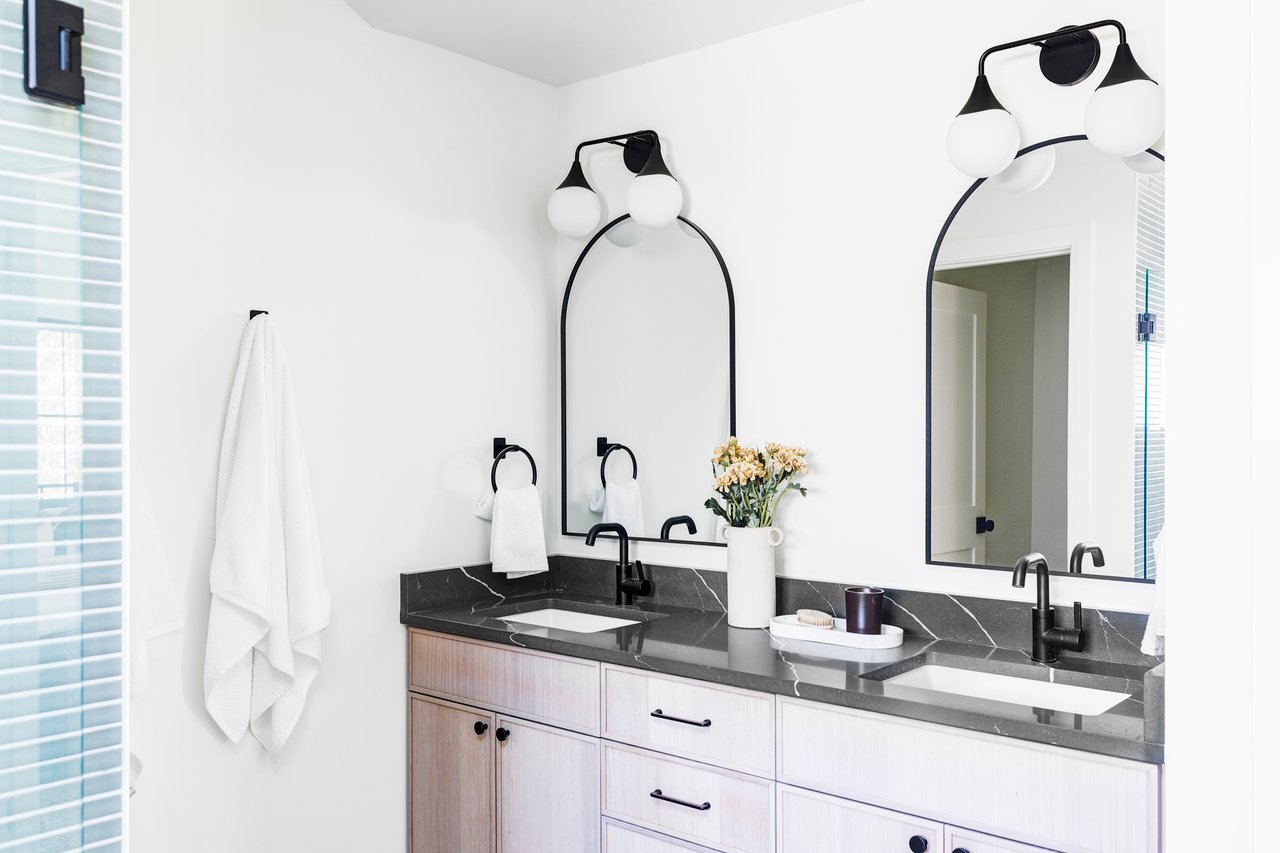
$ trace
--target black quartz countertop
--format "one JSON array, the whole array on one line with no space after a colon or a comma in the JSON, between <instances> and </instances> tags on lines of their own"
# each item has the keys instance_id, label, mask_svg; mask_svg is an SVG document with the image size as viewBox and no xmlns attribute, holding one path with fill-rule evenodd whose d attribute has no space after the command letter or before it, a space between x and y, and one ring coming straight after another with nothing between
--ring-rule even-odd
<instances>
[{"instance_id":1,"label":"black quartz countertop","mask_svg":"<svg viewBox=\"0 0 1280 853\"><path fill-rule=\"evenodd\" d=\"M1163 667L1073 658L1051 665L1033 664L1025 651L908 635L900 649L865 651L773 638L766 630L731 628L723 611L640 604L632 608L644 622L595 633L579 633L504 621L498 617L552 606L618 616L611 599L565 591L541 591L480 602L401 610L401 623L412 627L836 705L1143 762L1162 763ZM883 679L928 663L1119 691L1131 696L1103 714L1082 715L978 699L887 683Z\"/></svg>"}]
</instances>

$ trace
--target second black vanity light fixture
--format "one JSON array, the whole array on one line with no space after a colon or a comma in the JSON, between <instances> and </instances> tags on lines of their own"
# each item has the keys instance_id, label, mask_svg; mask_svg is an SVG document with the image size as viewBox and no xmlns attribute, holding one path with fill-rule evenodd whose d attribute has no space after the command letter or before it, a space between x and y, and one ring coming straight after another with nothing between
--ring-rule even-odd
<instances>
[{"instance_id":1,"label":"second black vanity light fixture","mask_svg":"<svg viewBox=\"0 0 1280 853\"><path fill-rule=\"evenodd\" d=\"M1164 104L1159 85L1140 68L1128 43L1125 27L1117 20L1102 20L993 46L982 53L978 65L978 75L969 98L953 122L947 136L947 153L956 169L976 179L997 176L1013 163L1022 141L1019 123L997 98L985 73L985 61L994 53L1031 45L1040 47L1039 68L1046 80L1065 87L1079 84L1095 70L1101 56L1101 46L1093 30L1114 27L1120 37L1110 68L1089 100L1084 116L1084 131L1089 140L1100 152L1121 158L1137 172L1159 171L1163 163L1145 152L1160 139L1164 130Z\"/></svg>"},{"instance_id":2,"label":"second black vanity light fixture","mask_svg":"<svg viewBox=\"0 0 1280 853\"><path fill-rule=\"evenodd\" d=\"M576 146L574 161L565 179L550 196L547 208L548 217L556 231L566 236L582 237L592 232L600 222L602 205L598 196L587 180L581 164L581 152L586 147L607 144L623 148L624 165L635 175L627 193L627 209L632 219L642 227L657 228L672 224L679 214L684 202L682 189L663 161L658 133L651 130L641 130L619 135L585 141Z\"/></svg>"}]
</instances>

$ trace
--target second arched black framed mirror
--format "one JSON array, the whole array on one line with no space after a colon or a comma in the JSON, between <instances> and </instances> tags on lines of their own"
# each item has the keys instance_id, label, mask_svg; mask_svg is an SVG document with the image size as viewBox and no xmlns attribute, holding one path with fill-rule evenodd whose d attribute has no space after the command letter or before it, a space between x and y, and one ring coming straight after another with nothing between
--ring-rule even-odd
<instances>
[{"instance_id":1,"label":"second arched black framed mirror","mask_svg":"<svg viewBox=\"0 0 1280 853\"><path fill-rule=\"evenodd\" d=\"M665 228L645 229L624 215L608 223L587 243L572 269L563 298L560 328L562 534L583 537L594 524L604 521L621 523L635 539L660 542L664 528L673 541L714 546L715 521L704 505L711 492L710 454L715 446L736 431L735 310L731 278L723 256L705 231L683 216ZM683 516L693 518L696 532L664 522ZM609 453L620 445L629 452Z\"/></svg>"},{"instance_id":2,"label":"second arched black framed mirror","mask_svg":"<svg viewBox=\"0 0 1280 853\"><path fill-rule=\"evenodd\" d=\"M1008 570L1026 552L1043 552L1055 572L1077 571L1108 579L1150 581L1156 576L1155 544L1164 520L1164 156L1152 150L1123 159L1102 153L1083 136L1069 136L1031 145L1002 174L975 182L951 211L935 244L927 278L927 376L926 561L933 564Z\"/></svg>"}]
</instances>

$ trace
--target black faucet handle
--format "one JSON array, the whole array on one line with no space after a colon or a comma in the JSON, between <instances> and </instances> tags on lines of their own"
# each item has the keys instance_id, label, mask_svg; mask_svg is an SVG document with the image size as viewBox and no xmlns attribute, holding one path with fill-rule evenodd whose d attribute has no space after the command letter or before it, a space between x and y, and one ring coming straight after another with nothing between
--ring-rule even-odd
<instances>
[{"instance_id":1,"label":"black faucet handle","mask_svg":"<svg viewBox=\"0 0 1280 853\"><path fill-rule=\"evenodd\" d=\"M624 569L628 576L621 583L622 591L629 596L644 597L652 595L653 591L653 582L645 577L642 562L637 560ZM631 566L634 566L637 577L629 577Z\"/></svg>"},{"instance_id":2,"label":"black faucet handle","mask_svg":"<svg viewBox=\"0 0 1280 853\"><path fill-rule=\"evenodd\" d=\"M1083 618L1082 603L1079 601L1075 601L1073 607L1073 626L1075 630L1082 631L1083 629Z\"/></svg>"},{"instance_id":3,"label":"black faucet handle","mask_svg":"<svg viewBox=\"0 0 1280 853\"><path fill-rule=\"evenodd\" d=\"M1069 651L1078 652L1083 651L1085 646L1085 633L1083 629L1083 614L1081 602L1075 601L1073 607L1073 627L1069 629L1063 628L1058 630L1060 637L1059 647Z\"/></svg>"}]
</instances>

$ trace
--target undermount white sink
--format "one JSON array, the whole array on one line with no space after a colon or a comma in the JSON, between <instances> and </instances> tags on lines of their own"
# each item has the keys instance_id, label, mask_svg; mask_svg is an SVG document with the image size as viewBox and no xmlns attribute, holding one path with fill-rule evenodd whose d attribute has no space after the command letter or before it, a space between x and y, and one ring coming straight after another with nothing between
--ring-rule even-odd
<instances>
[{"instance_id":1,"label":"undermount white sink","mask_svg":"<svg viewBox=\"0 0 1280 853\"><path fill-rule=\"evenodd\" d=\"M927 664L885 680L886 684L917 688L963 696L1083 715L1095 715L1103 713L1128 698L1130 694L1094 688L1043 681L931 664Z\"/></svg>"},{"instance_id":2,"label":"undermount white sink","mask_svg":"<svg viewBox=\"0 0 1280 853\"><path fill-rule=\"evenodd\" d=\"M539 610L499 617L504 621L581 633L593 633L614 629L628 625L639 624L639 620L631 620L552 608L546 608Z\"/></svg>"}]
</instances>

